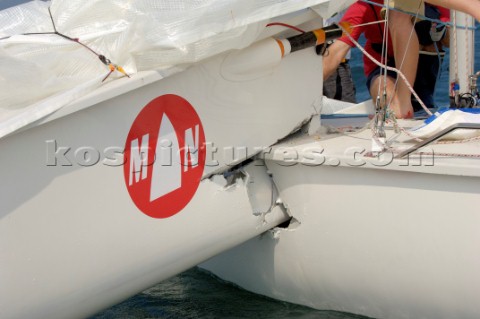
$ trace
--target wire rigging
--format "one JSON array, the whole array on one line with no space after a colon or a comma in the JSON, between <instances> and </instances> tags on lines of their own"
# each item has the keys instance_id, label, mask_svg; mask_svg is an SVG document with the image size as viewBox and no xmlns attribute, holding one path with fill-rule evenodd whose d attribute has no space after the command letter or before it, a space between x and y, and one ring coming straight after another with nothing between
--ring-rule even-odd
<instances>
[{"instance_id":1,"label":"wire rigging","mask_svg":"<svg viewBox=\"0 0 480 319\"><path fill-rule=\"evenodd\" d=\"M422 20L438 23L438 24L452 27L455 26L459 29L466 29L471 30L480 29L480 24L475 27L470 27L466 25L458 25L457 26L455 22L442 21L442 20L426 17L425 15L418 14L417 17ZM382 8L387 8L389 7L382 4L368 0L358 0L375 6L384 7ZM389 8L389 10L401 12L409 15L414 16L412 13L394 8Z\"/></svg>"},{"instance_id":2,"label":"wire rigging","mask_svg":"<svg viewBox=\"0 0 480 319\"><path fill-rule=\"evenodd\" d=\"M403 80L407 80L404 74L399 70L393 67L388 66L382 63L377 60L367 52L365 50L353 37L340 26L352 43L354 43L357 48L364 54L373 62L378 66L383 67L384 67L388 70L389 70L396 72ZM407 86L414 96L419 100L420 104L429 115L432 115L431 111L426 107L411 86L411 85L408 84Z\"/></svg>"},{"instance_id":3,"label":"wire rigging","mask_svg":"<svg viewBox=\"0 0 480 319\"><path fill-rule=\"evenodd\" d=\"M366 23L354 25L351 25L351 28L354 29L354 28L366 26L371 25L378 24L386 22L385 18L384 20L380 20Z\"/></svg>"},{"instance_id":4,"label":"wire rigging","mask_svg":"<svg viewBox=\"0 0 480 319\"><path fill-rule=\"evenodd\" d=\"M406 47L400 66L396 66L400 71L403 67L407 53L408 50L413 36L415 31L413 24L412 25L412 29L411 27L409 38ZM414 16L415 18L414 22L418 19L421 6L424 2L425 1L421 0ZM394 87L394 91L396 91L398 84L399 80L398 77L395 81ZM389 104L393 101L393 94L390 98L388 105ZM408 84L412 85L412 82ZM408 82L406 79L404 81Z\"/></svg>"},{"instance_id":5,"label":"wire rigging","mask_svg":"<svg viewBox=\"0 0 480 319\"><path fill-rule=\"evenodd\" d=\"M109 68L109 73L103 78L102 82L108 79L108 78L115 70L130 78L129 74L120 66L111 62L112 61L103 55L98 53L90 47L79 40L79 38L73 38L59 32L56 27L50 7L48 7L48 11L50 19L52 23L53 29L55 31L45 32L36 32L22 33L21 35L27 36L32 35L56 35L61 37L69 41L77 43L98 57L101 62ZM4 40L12 37L11 35L6 37L0 38L0 40Z\"/></svg>"},{"instance_id":6,"label":"wire rigging","mask_svg":"<svg viewBox=\"0 0 480 319\"><path fill-rule=\"evenodd\" d=\"M289 28L297 31L301 33L305 33L305 31L300 28L297 27L289 24L278 22L271 22L273 23L269 23L265 26L269 27L274 26L281 26Z\"/></svg>"}]
</instances>

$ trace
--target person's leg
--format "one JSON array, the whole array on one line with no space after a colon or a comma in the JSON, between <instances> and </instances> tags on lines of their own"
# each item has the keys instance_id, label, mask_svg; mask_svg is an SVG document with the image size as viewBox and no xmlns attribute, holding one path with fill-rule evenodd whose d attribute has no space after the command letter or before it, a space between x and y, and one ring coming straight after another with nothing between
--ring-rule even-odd
<instances>
[{"instance_id":1,"label":"person's leg","mask_svg":"<svg viewBox=\"0 0 480 319\"><path fill-rule=\"evenodd\" d=\"M367 79L367 87L375 105L378 96L381 99L383 99L384 89L384 85L386 82L386 103L390 103L390 108L395 114L397 118L401 111L401 104L398 99L397 94L395 94L395 89L396 75L393 71L389 71L385 82L384 75L381 75L379 69L374 70ZM413 111L412 113L411 118L413 115Z\"/></svg>"},{"instance_id":2,"label":"person's leg","mask_svg":"<svg viewBox=\"0 0 480 319\"><path fill-rule=\"evenodd\" d=\"M405 76L411 86L415 79L418 64L419 46L417 35L414 31L412 34L413 24L411 18L408 14L392 9L389 13L389 28L391 35L394 49L395 61L399 69ZM391 106L398 118L408 118L413 116L413 109L411 103L411 93L404 81L400 80ZM429 0L429 3L434 4L469 13L480 21L480 0ZM424 15L423 0L386 0L385 2L391 7L410 13Z\"/></svg>"},{"instance_id":3,"label":"person's leg","mask_svg":"<svg viewBox=\"0 0 480 319\"><path fill-rule=\"evenodd\" d=\"M355 103L356 103L356 90L354 82L352 76L350 67L348 63L343 63L339 66L338 70L339 74L341 80L342 94L341 100L346 102Z\"/></svg>"},{"instance_id":4,"label":"person's leg","mask_svg":"<svg viewBox=\"0 0 480 319\"><path fill-rule=\"evenodd\" d=\"M416 33L413 29L413 25L410 16L404 13L396 11L390 11L389 18L390 19L389 28L391 34L394 52L395 63L397 67L405 76L409 84L412 86L415 80L418 62L419 52L419 45ZM398 102L395 113L398 118L408 118L413 116L413 108L411 104L411 92L403 79L399 79L396 92L396 98Z\"/></svg>"},{"instance_id":5,"label":"person's leg","mask_svg":"<svg viewBox=\"0 0 480 319\"><path fill-rule=\"evenodd\" d=\"M389 28L392 39L394 53L395 63L397 67L405 76L410 86L412 86L415 80L418 62L419 50L419 45L418 38L414 29L412 18L409 14L394 10L389 10ZM411 102L411 92L407 85L403 79L399 79L396 92L394 105L392 107L397 118L411 118L413 115L413 108ZM423 15L424 11L424 5L422 0L397 0L395 1L389 0L389 5L394 8L408 12L417 13Z\"/></svg>"},{"instance_id":6,"label":"person's leg","mask_svg":"<svg viewBox=\"0 0 480 319\"><path fill-rule=\"evenodd\" d=\"M479 21L480 21L480 0L430 0L428 1L430 4L439 5L451 9L461 11L471 15Z\"/></svg>"},{"instance_id":7,"label":"person's leg","mask_svg":"<svg viewBox=\"0 0 480 319\"><path fill-rule=\"evenodd\" d=\"M434 97L436 84L440 69L440 65L446 52L443 51L438 54L436 52L420 51L418 70L414 86L414 89L418 96L428 108L435 108ZM415 112L419 111L423 109L415 97L412 96L412 104Z\"/></svg>"},{"instance_id":8,"label":"person's leg","mask_svg":"<svg viewBox=\"0 0 480 319\"><path fill-rule=\"evenodd\" d=\"M323 84L323 95L329 98L334 99L336 98L337 94L337 86L338 86L337 82L339 77L338 73L338 69L337 69L326 79L324 79Z\"/></svg>"}]
</instances>

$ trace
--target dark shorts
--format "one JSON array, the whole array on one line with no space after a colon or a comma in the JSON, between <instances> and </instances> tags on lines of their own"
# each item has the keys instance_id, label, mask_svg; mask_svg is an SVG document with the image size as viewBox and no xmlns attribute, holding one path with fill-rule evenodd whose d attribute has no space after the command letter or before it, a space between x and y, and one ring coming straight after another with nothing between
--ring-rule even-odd
<instances>
[{"instance_id":1,"label":"dark shorts","mask_svg":"<svg viewBox=\"0 0 480 319\"><path fill-rule=\"evenodd\" d=\"M421 53L419 56L418 68L414 88L415 91L427 108L435 108L434 96L435 88L441 65L443 61L444 52L441 52L440 58L436 53ZM412 94L412 104L415 112L423 109L417 100Z\"/></svg>"},{"instance_id":2,"label":"dark shorts","mask_svg":"<svg viewBox=\"0 0 480 319\"><path fill-rule=\"evenodd\" d=\"M383 76L385 74L383 68L378 67L374 69L367 77L366 85L369 92L370 92L371 83L372 83L375 78L381 75ZM396 79L397 77L397 73L393 71L387 70L387 76L392 77L390 78Z\"/></svg>"},{"instance_id":3,"label":"dark shorts","mask_svg":"<svg viewBox=\"0 0 480 319\"><path fill-rule=\"evenodd\" d=\"M427 54L423 53L419 55L419 62L414 86L414 90L425 105L429 108L435 108L434 97L435 88L440 66L442 59L436 54ZM369 91L373 80L380 75L380 72L385 72L379 67L378 67L368 75L366 84ZM415 112L423 109L412 93L412 105ZM397 79L397 73L393 71L387 71L387 75L393 79ZM445 54L442 51L442 56Z\"/></svg>"},{"instance_id":4,"label":"dark shorts","mask_svg":"<svg viewBox=\"0 0 480 319\"><path fill-rule=\"evenodd\" d=\"M356 89L352 78L350 66L346 63L341 63L337 69L328 79L324 81L323 86L323 94L329 98L330 98L347 102L356 103Z\"/></svg>"}]
</instances>

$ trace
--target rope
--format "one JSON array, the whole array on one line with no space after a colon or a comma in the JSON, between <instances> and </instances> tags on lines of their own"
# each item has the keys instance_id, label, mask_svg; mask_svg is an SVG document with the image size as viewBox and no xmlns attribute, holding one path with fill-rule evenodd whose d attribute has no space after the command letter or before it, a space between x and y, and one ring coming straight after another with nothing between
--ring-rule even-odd
<instances>
[{"instance_id":1,"label":"rope","mask_svg":"<svg viewBox=\"0 0 480 319\"><path fill-rule=\"evenodd\" d=\"M456 157L473 158L480 158L480 154L471 154L457 153L435 152L423 152L419 150L413 153L414 154L431 155ZM480 140L480 136L470 138L461 140L449 141L441 141L441 140L433 142L431 145L454 144L462 144ZM383 152L389 151L395 154L399 152L393 147L392 147L390 143L384 143L374 134L372 137L378 145L382 145L384 149ZM403 127L399 127L402 133L413 139L414 141L419 142L424 141L419 138L414 136ZM371 121L371 129L373 130L373 121ZM389 141L393 139L394 138L390 138Z\"/></svg>"},{"instance_id":2,"label":"rope","mask_svg":"<svg viewBox=\"0 0 480 319\"><path fill-rule=\"evenodd\" d=\"M69 41L77 43L88 50L99 58L100 61L109 68L109 72L102 81L103 82L116 70L128 77L130 77L121 66L117 65L113 63L107 58L105 56L98 53L94 50L85 44L80 42L78 38L72 38L66 35L59 32L56 27L50 7L48 7L48 11L52 24L54 31L52 32L36 32L26 33L20 34L25 36L34 35L56 35L61 37ZM0 38L0 41L7 39L12 37L8 36L6 37Z\"/></svg>"},{"instance_id":3,"label":"rope","mask_svg":"<svg viewBox=\"0 0 480 319\"><path fill-rule=\"evenodd\" d=\"M289 28L297 31L301 33L305 33L305 31L304 30L292 25L284 23L278 22L267 23L266 27L277 26L281 26Z\"/></svg>"},{"instance_id":4,"label":"rope","mask_svg":"<svg viewBox=\"0 0 480 319\"><path fill-rule=\"evenodd\" d=\"M455 82L459 83L458 82L458 60L457 41L457 34L456 17L457 19L456 11L453 11L453 17L452 19L454 24L453 28L453 32L454 52L454 68Z\"/></svg>"},{"instance_id":5,"label":"rope","mask_svg":"<svg viewBox=\"0 0 480 319\"><path fill-rule=\"evenodd\" d=\"M359 50L373 62L378 66L397 73L405 82L408 88L415 97L419 102L422 107L428 115L432 115L431 111L429 110L421 100L418 95L414 90L413 88L407 80L403 73L399 70L381 63L372 56L354 39L353 38L342 26L339 26L342 30L347 36L355 45Z\"/></svg>"},{"instance_id":6,"label":"rope","mask_svg":"<svg viewBox=\"0 0 480 319\"><path fill-rule=\"evenodd\" d=\"M426 152L418 151L411 154L416 154L430 156L436 156L453 157L472 158L480 158L480 154L472 154L456 153L436 152ZM398 152L393 152L394 154L398 154Z\"/></svg>"},{"instance_id":7,"label":"rope","mask_svg":"<svg viewBox=\"0 0 480 319\"><path fill-rule=\"evenodd\" d=\"M366 26L371 25L383 23L387 21L388 20L377 20L379 21L375 21L361 24L355 25L350 26L350 28L354 29L354 28Z\"/></svg>"},{"instance_id":8,"label":"rope","mask_svg":"<svg viewBox=\"0 0 480 319\"><path fill-rule=\"evenodd\" d=\"M381 57L382 57L385 64L389 63L388 62L388 45L389 41L388 40L389 34L388 29L389 31L389 19L388 21L389 12L390 8L386 7L385 17L388 17L387 18L385 22L383 33L383 39L387 39L382 44L382 48ZM383 87L384 89L382 93L386 98L387 77L387 72L388 71L384 70L383 79ZM379 82L378 91L379 93L381 86L381 82ZM388 101L383 101L383 103L387 103L387 107L391 104L386 102ZM378 95L377 98L378 100Z\"/></svg>"},{"instance_id":9,"label":"rope","mask_svg":"<svg viewBox=\"0 0 480 319\"><path fill-rule=\"evenodd\" d=\"M476 136L478 137L474 137L466 139L461 140L447 141L441 141L441 140L436 142L436 144L459 144L468 143L473 141L477 141L480 140L480 136Z\"/></svg>"},{"instance_id":10,"label":"rope","mask_svg":"<svg viewBox=\"0 0 480 319\"><path fill-rule=\"evenodd\" d=\"M460 153L430 152L424 152L418 151L413 154L431 155L456 157L475 158L480 158L480 154L468 154ZM454 141L449 140L445 141L441 140L434 141L431 145L439 145L458 144L462 144L469 143L475 141L480 141L480 136L475 136L477 137L472 137L467 139L459 140L452 140ZM402 133L403 133L415 141L418 142L424 141L420 138L416 137L409 132L403 127L399 127ZM385 149L391 151L395 153L395 149L389 145L385 145Z\"/></svg>"},{"instance_id":11,"label":"rope","mask_svg":"<svg viewBox=\"0 0 480 319\"><path fill-rule=\"evenodd\" d=\"M408 48L409 48L412 37L415 31L414 25L412 23L412 26L409 37L406 49L405 50L401 63L399 67L398 66L399 70L402 69L404 63ZM418 19L420 8L422 4L424 1L422 0L419 4L415 16L415 20ZM397 78L395 81L394 87L394 91L396 90L398 83L399 79ZM423 104L418 97L416 97L417 99L424 109L428 109ZM393 100L393 96L392 94L389 101L389 106ZM405 84L406 82L408 87L411 84L405 79L407 78L404 78ZM413 93L413 88L411 90Z\"/></svg>"},{"instance_id":12,"label":"rope","mask_svg":"<svg viewBox=\"0 0 480 319\"><path fill-rule=\"evenodd\" d=\"M441 75L443 71L443 63L444 59L441 55L440 51L436 42L433 43L438 58L439 68L436 79L434 90L435 93L439 84Z\"/></svg>"},{"instance_id":13,"label":"rope","mask_svg":"<svg viewBox=\"0 0 480 319\"><path fill-rule=\"evenodd\" d=\"M471 30L480 29L480 24L476 27L470 27L466 26L458 25L457 26L455 22L449 22L431 18L419 14L418 17L422 20L424 20L438 23L439 24L448 26L452 27L456 26L459 29L467 29ZM379 6L388 9L386 10L391 10L401 12L410 15L414 16L411 12L409 12L394 8L389 8L389 7L379 3L368 0L358 0L360 1L377 6Z\"/></svg>"},{"instance_id":14,"label":"rope","mask_svg":"<svg viewBox=\"0 0 480 319\"><path fill-rule=\"evenodd\" d=\"M466 74L467 78L465 79L467 84L468 82L469 84L469 74L472 74L473 72L473 62L471 66L470 63L470 61L469 54L466 54L466 65L468 69ZM471 43L470 34L469 30L467 29L465 29L465 52L469 52L470 50L469 44ZM469 19L467 15L464 15L465 19L465 25L468 25L469 23L468 21Z\"/></svg>"},{"instance_id":15,"label":"rope","mask_svg":"<svg viewBox=\"0 0 480 319\"><path fill-rule=\"evenodd\" d=\"M418 96L411 85L407 80L403 73L398 69L385 65L378 61L372 56L347 32L340 26L349 39L351 40L360 51L378 66L386 70L390 70L396 72L403 80L408 88L418 101L427 114L432 115L429 109L424 104L422 100ZM391 145L392 140L395 140L398 134L390 138L385 142L381 141L375 132L375 121L370 121L370 128L373 132L372 139L379 145L383 147L383 152L388 151L394 152L394 149ZM459 28L465 29L467 40L469 36L469 31L476 28L459 27L456 23L456 16L454 12L454 24L444 22L436 19L432 19L419 15L419 7L414 17L416 17L446 25L453 25L454 29ZM391 119L387 119L387 122L392 121L395 129L411 138L415 141L419 142L423 140L408 132L405 128L399 126L393 113L391 115ZM458 157L473 158L480 158L480 154L445 153L432 153L420 152L420 154L430 155ZM387 38L387 44L384 43L382 47L382 56L387 62L387 57L384 57L385 47L388 46L388 34L386 37L385 33L388 28L388 19L386 20L372 22L354 26L351 28L385 22L386 25L384 29L384 38ZM480 140L480 136L458 141L437 141L432 144L457 144ZM458 55L456 49L456 36L454 31L455 51L454 55L455 61L455 75L458 80ZM361 0L361 1L375 5L385 7L385 6L366 0ZM405 58L405 54L399 67L403 65ZM388 16L389 7L386 7L386 16ZM386 80L387 72L385 72L385 80L384 89L386 86ZM409 39L409 43L413 33L413 27ZM395 82L395 89L398 82L398 78ZM466 17L465 25L469 25ZM389 101L389 105L393 99L393 95ZM467 65L471 62L467 59ZM411 13L403 12L409 14Z\"/></svg>"}]
</instances>

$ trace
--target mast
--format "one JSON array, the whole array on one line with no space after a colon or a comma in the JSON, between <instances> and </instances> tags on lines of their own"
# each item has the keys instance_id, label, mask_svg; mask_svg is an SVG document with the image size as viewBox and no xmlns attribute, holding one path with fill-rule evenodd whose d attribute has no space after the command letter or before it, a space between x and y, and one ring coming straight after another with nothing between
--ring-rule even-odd
<instances>
[{"instance_id":1,"label":"mast","mask_svg":"<svg viewBox=\"0 0 480 319\"><path fill-rule=\"evenodd\" d=\"M475 21L471 16L458 11L451 10L451 20L454 25L451 29L450 46L450 75L449 79L450 85L450 96L456 95L456 101L458 101L458 94L470 92L470 77L474 72L474 31Z\"/></svg>"}]
</instances>

